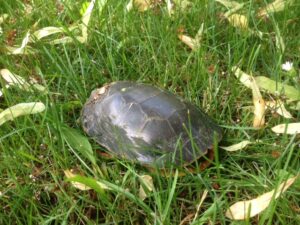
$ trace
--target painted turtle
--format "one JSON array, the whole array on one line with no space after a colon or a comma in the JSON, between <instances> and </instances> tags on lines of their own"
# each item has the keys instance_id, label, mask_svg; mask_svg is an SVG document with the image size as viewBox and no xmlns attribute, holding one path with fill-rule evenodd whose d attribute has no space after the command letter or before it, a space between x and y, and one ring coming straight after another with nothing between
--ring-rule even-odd
<instances>
[{"instance_id":1,"label":"painted turtle","mask_svg":"<svg viewBox=\"0 0 300 225\"><path fill-rule=\"evenodd\" d=\"M191 163L208 152L213 146L214 140L219 141L222 136L220 127L213 122L207 115L195 106L177 97L173 94L165 90L150 85L127 81L119 81L111 83L93 91L90 97L85 104L82 113L82 122L84 130L88 135L92 137L101 145L108 149L113 155L135 161L147 166L152 166L165 167L171 164L181 166Z\"/></svg>"}]
</instances>

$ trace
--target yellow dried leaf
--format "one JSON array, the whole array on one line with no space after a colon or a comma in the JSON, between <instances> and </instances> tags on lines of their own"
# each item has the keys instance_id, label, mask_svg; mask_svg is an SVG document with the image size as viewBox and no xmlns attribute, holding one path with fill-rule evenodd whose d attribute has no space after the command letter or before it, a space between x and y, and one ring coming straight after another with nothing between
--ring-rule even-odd
<instances>
[{"instance_id":1,"label":"yellow dried leaf","mask_svg":"<svg viewBox=\"0 0 300 225\"><path fill-rule=\"evenodd\" d=\"M67 36L65 37L64 37L52 40L53 41L49 41L49 44L55 45L60 44L66 44L74 42L75 38L81 43L83 43L83 39L82 40L79 38L83 38L80 36L77 36L73 38L68 36Z\"/></svg>"},{"instance_id":2,"label":"yellow dried leaf","mask_svg":"<svg viewBox=\"0 0 300 225\"><path fill-rule=\"evenodd\" d=\"M28 31L25 36L20 47L14 47L8 46L6 47L8 55L9 54L15 55L22 54L29 54L33 53L33 50L28 46L27 45L30 40L30 35L29 31Z\"/></svg>"},{"instance_id":3,"label":"yellow dried leaf","mask_svg":"<svg viewBox=\"0 0 300 225\"><path fill-rule=\"evenodd\" d=\"M1 77L7 82L8 86L16 86L21 89L24 90L28 91L32 91L32 87L33 88L36 90L43 92L47 89L46 88L36 83L29 83L25 81L25 79L13 73L12 73L7 69L1 69L0 72Z\"/></svg>"},{"instance_id":4,"label":"yellow dried leaf","mask_svg":"<svg viewBox=\"0 0 300 225\"><path fill-rule=\"evenodd\" d=\"M254 112L255 118L253 124L254 127L259 127L263 125L264 123L265 106L276 110L277 113L287 118L293 118L291 114L286 110L283 103L279 101L275 102L269 101L265 103L261 96L259 88L260 88L264 91L268 91L274 94L281 92L283 92L289 100L294 101L299 99L300 92L294 88L294 87L279 83L268 78L263 76L253 77L249 75L244 72L238 67L234 66L232 70L237 78L247 87L252 89L253 95L253 101L255 108Z\"/></svg>"},{"instance_id":5,"label":"yellow dried leaf","mask_svg":"<svg viewBox=\"0 0 300 225\"><path fill-rule=\"evenodd\" d=\"M88 36L88 26L93 9L94 8L95 0L92 0L86 10L83 14L82 19L81 18L82 22L81 26L82 36L82 42L80 43L84 43L87 42ZM101 5L102 8L105 4L107 2L105 1L104 3L102 0ZM98 10L100 11L103 9L101 8L101 9Z\"/></svg>"},{"instance_id":6,"label":"yellow dried leaf","mask_svg":"<svg viewBox=\"0 0 300 225\"><path fill-rule=\"evenodd\" d=\"M127 8L129 8L128 5L131 4L133 5L131 6L135 6L138 10L138 11L143 12L151 8L152 6L152 1L150 0L132 0L134 1L130 1L127 6Z\"/></svg>"},{"instance_id":7,"label":"yellow dried leaf","mask_svg":"<svg viewBox=\"0 0 300 225\"><path fill-rule=\"evenodd\" d=\"M247 87L250 88L252 87L252 80L251 76L241 70L239 67L233 66L232 68L232 72L234 72L234 74L239 80L239 81Z\"/></svg>"},{"instance_id":8,"label":"yellow dried leaf","mask_svg":"<svg viewBox=\"0 0 300 225\"><path fill-rule=\"evenodd\" d=\"M229 18L227 18L230 24L235 27L244 30L248 29L248 20L246 16L239 14L233 14L229 16L227 17Z\"/></svg>"},{"instance_id":9,"label":"yellow dried leaf","mask_svg":"<svg viewBox=\"0 0 300 225\"><path fill-rule=\"evenodd\" d=\"M293 118L291 114L286 109L282 101L278 100L279 101L274 101L275 100L271 101L267 101L266 103L266 107L270 108L272 110L276 111L277 113L285 118Z\"/></svg>"},{"instance_id":10,"label":"yellow dried leaf","mask_svg":"<svg viewBox=\"0 0 300 225\"><path fill-rule=\"evenodd\" d=\"M0 24L1 24L8 18L8 14L1 14L0 17Z\"/></svg>"},{"instance_id":11,"label":"yellow dried leaf","mask_svg":"<svg viewBox=\"0 0 300 225\"><path fill-rule=\"evenodd\" d=\"M1 125L10 120L14 120L16 118L20 116L26 115L39 113L44 111L45 110L45 106L43 103L39 102L31 102L29 103L20 103L16 105L10 107L6 109L0 113L0 125Z\"/></svg>"},{"instance_id":12,"label":"yellow dried leaf","mask_svg":"<svg viewBox=\"0 0 300 225\"><path fill-rule=\"evenodd\" d=\"M32 36L36 39L39 40L45 37L49 36L53 34L62 33L64 32L64 29L61 27L45 27L43 28L42 28L34 32Z\"/></svg>"},{"instance_id":13,"label":"yellow dried leaf","mask_svg":"<svg viewBox=\"0 0 300 225\"><path fill-rule=\"evenodd\" d=\"M143 185L141 184L139 190L139 198L142 200L146 199L148 196L148 194L146 193L152 192L154 188L153 180L151 176L147 175L143 175L139 177L141 183L142 182L143 184Z\"/></svg>"},{"instance_id":14,"label":"yellow dried leaf","mask_svg":"<svg viewBox=\"0 0 300 225\"><path fill-rule=\"evenodd\" d=\"M81 183L77 182L71 181L72 186L78 189L83 191L90 190L91 188ZM79 174L75 174L72 169L70 170L64 170L64 175L65 173L66 178L72 178L76 176L77 175Z\"/></svg>"},{"instance_id":15,"label":"yellow dried leaf","mask_svg":"<svg viewBox=\"0 0 300 225\"><path fill-rule=\"evenodd\" d=\"M280 95L282 94L291 101L296 101L300 100L300 90L292 86L278 82L264 76L256 76L255 78L256 82L260 88L264 91L267 91L275 95Z\"/></svg>"},{"instance_id":16,"label":"yellow dried leaf","mask_svg":"<svg viewBox=\"0 0 300 225\"><path fill-rule=\"evenodd\" d=\"M7 69L2 69L1 68L0 73L2 77L7 83L9 86L12 85L18 86L18 87L22 89L22 88L26 89L30 87L30 84L25 81L25 79L17 75L12 73Z\"/></svg>"},{"instance_id":17,"label":"yellow dried leaf","mask_svg":"<svg viewBox=\"0 0 300 225\"><path fill-rule=\"evenodd\" d=\"M197 47L197 43L196 43L195 39L188 36L187 35L179 34L178 37L181 41L187 45L193 50Z\"/></svg>"},{"instance_id":18,"label":"yellow dried leaf","mask_svg":"<svg viewBox=\"0 0 300 225\"><path fill-rule=\"evenodd\" d=\"M285 9L285 7L294 3L294 0L275 0L264 7L259 9L258 13L257 14L258 17L263 17L268 16L268 14L281 11Z\"/></svg>"},{"instance_id":19,"label":"yellow dried leaf","mask_svg":"<svg viewBox=\"0 0 300 225\"><path fill-rule=\"evenodd\" d=\"M261 98L257 99L253 98L254 108L254 114L253 127L256 128L260 128L264 126L265 122L265 102L263 98Z\"/></svg>"},{"instance_id":20,"label":"yellow dried leaf","mask_svg":"<svg viewBox=\"0 0 300 225\"><path fill-rule=\"evenodd\" d=\"M235 1L221 0L216 0L214 1L218 2L223 5L229 9L236 8L238 8L244 5Z\"/></svg>"},{"instance_id":21,"label":"yellow dried leaf","mask_svg":"<svg viewBox=\"0 0 300 225\"><path fill-rule=\"evenodd\" d=\"M264 126L265 122L265 103L264 99L263 99L258 86L255 79L251 76L245 73L239 68L234 66L233 68L232 66L232 70L237 78L247 87L252 89L253 102L254 108L254 114L253 127L258 128L260 128Z\"/></svg>"},{"instance_id":22,"label":"yellow dried leaf","mask_svg":"<svg viewBox=\"0 0 300 225\"><path fill-rule=\"evenodd\" d=\"M208 191L206 188L203 193L200 201L197 207L197 210L194 217L193 222L195 221L198 216L200 208L202 205L207 196L208 192Z\"/></svg>"},{"instance_id":23,"label":"yellow dried leaf","mask_svg":"<svg viewBox=\"0 0 300 225\"><path fill-rule=\"evenodd\" d=\"M259 196L256 198L251 200L243 201L238 202L234 204L226 211L225 216L233 220L245 220L245 219L253 217L260 213L268 207L273 199L275 200L276 199L291 186L298 177L300 175L293 177L280 184L278 188Z\"/></svg>"},{"instance_id":24,"label":"yellow dried leaf","mask_svg":"<svg viewBox=\"0 0 300 225\"><path fill-rule=\"evenodd\" d=\"M193 2L191 2L187 0L172 0L174 1L168 0L169 1L170 1L174 8L174 4L176 5L176 9L184 10L193 4L191 3Z\"/></svg>"},{"instance_id":25,"label":"yellow dried leaf","mask_svg":"<svg viewBox=\"0 0 300 225\"><path fill-rule=\"evenodd\" d=\"M296 104L291 105L290 108L294 110L300 110L300 101L296 102L294 103Z\"/></svg>"},{"instance_id":26,"label":"yellow dried leaf","mask_svg":"<svg viewBox=\"0 0 300 225\"><path fill-rule=\"evenodd\" d=\"M170 0L166 0L167 8L167 10L170 17L174 12L174 3Z\"/></svg>"},{"instance_id":27,"label":"yellow dried leaf","mask_svg":"<svg viewBox=\"0 0 300 225\"><path fill-rule=\"evenodd\" d=\"M196 35L195 34L195 38L192 38L186 35L180 34L179 33L178 37L181 41L187 45L193 50L195 50L199 48L201 44L202 36L203 32L204 24L202 23Z\"/></svg>"},{"instance_id":28,"label":"yellow dried leaf","mask_svg":"<svg viewBox=\"0 0 300 225\"><path fill-rule=\"evenodd\" d=\"M235 151L240 150L244 148L248 145L252 143L252 142L245 140L247 141L243 141L239 143L229 146L221 146L219 147L227 151Z\"/></svg>"},{"instance_id":29,"label":"yellow dried leaf","mask_svg":"<svg viewBox=\"0 0 300 225\"><path fill-rule=\"evenodd\" d=\"M272 128L272 131L278 134L282 134L284 133L293 135L295 134L299 134L300 132L300 123L290 123L288 124L281 124L276 126Z\"/></svg>"}]
</instances>

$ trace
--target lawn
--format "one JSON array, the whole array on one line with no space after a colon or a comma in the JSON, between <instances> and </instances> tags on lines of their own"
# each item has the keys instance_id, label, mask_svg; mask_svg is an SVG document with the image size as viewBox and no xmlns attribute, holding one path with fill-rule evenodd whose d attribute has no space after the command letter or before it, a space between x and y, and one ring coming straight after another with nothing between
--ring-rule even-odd
<instances>
[{"instance_id":1,"label":"lawn","mask_svg":"<svg viewBox=\"0 0 300 225\"><path fill-rule=\"evenodd\" d=\"M0 183L0 224L264 224L300 224L300 151L300 2L296 0L276 0L274 4L268 5L274 0L246 0L232 1L210 0L142 1L96 0L94 6L90 1L54 0L13 0L0 2ZM173 168L165 172L158 170L151 171L131 161L105 158L98 153L106 150L84 133L80 122L81 110L92 90L111 81L129 80L151 84L168 90L202 109L222 127L224 135L221 143L215 143L215 158L207 170L190 173L187 168ZM235 202L253 200L251 207L244 209L245 203L237 208L243 216L239 219L229 209ZM281 124L283 129L273 128Z\"/></svg>"}]
</instances>

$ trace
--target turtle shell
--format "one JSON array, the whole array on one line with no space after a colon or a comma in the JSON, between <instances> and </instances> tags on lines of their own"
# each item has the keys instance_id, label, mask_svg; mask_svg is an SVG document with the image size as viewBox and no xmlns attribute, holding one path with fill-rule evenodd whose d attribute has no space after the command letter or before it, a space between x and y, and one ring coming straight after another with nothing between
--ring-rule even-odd
<instances>
[{"instance_id":1,"label":"turtle shell","mask_svg":"<svg viewBox=\"0 0 300 225\"><path fill-rule=\"evenodd\" d=\"M152 166L164 167L171 164L180 166L191 163L200 157L207 153L208 149L212 148L214 140L219 141L222 135L220 127L214 122L203 112L199 108L167 91L150 85L140 83L125 81L118 81L106 85L99 89L94 90L84 106L82 113L82 122L84 130L88 135L92 137L101 145L107 148L113 155L135 161Z\"/></svg>"}]
</instances>

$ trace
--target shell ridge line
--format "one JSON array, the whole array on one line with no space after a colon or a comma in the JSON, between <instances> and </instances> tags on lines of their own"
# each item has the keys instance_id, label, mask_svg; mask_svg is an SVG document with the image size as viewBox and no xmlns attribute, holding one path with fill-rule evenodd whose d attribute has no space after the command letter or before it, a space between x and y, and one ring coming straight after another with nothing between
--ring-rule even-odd
<instances>
[{"instance_id":1,"label":"shell ridge line","mask_svg":"<svg viewBox=\"0 0 300 225\"><path fill-rule=\"evenodd\" d=\"M124 105L122 108L122 109L119 110L119 113L118 113L116 118L113 118L115 122L114 121L114 125L116 125L121 121L119 121L121 116L124 116L124 114L128 113L130 109L129 109L128 105L130 106L131 103L127 103L123 96L118 92L116 93L115 93L111 96L109 97L111 97L116 94L120 94L120 96ZM121 115L121 113L127 106L126 112L123 112Z\"/></svg>"},{"instance_id":2,"label":"shell ridge line","mask_svg":"<svg viewBox=\"0 0 300 225\"><path fill-rule=\"evenodd\" d=\"M146 124L150 121L155 121L153 120L159 121L163 121L165 120L161 118L154 116L156 117L147 118L143 124L140 130L138 131L142 132L145 128Z\"/></svg>"},{"instance_id":3,"label":"shell ridge line","mask_svg":"<svg viewBox=\"0 0 300 225\"><path fill-rule=\"evenodd\" d=\"M177 112L182 111L184 111L184 109L179 109L181 110L174 110L170 116L169 115L167 119L169 122L170 118L171 117L176 113L177 113L177 117L180 121L181 127L184 123L184 122L180 116L181 115ZM172 130L174 130L175 131L174 127L173 127L171 123ZM174 133L176 134L177 132ZM180 134L182 133L181 131Z\"/></svg>"},{"instance_id":4,"label":"shell ridge line","mask_svg":"<svg viewBox=\"0 0 300 225\"><path fill-rule=\"evenodd\" d=\"M130 103L130 104L127 111L124 114L125 118L129 113L130 115L130 110L133 106L137 106L140 110L140 111L145 119L146 117L147 119L147 114L145 113L140 105L141 104L135 103ZM139 130L137 130L136 129L135 134L139 133ZM139 137L135 135L136 136L129 135L133 137Z\"/></svg>"},{"instance_id":5,"label":"shell ridge line","mask_svg":"<svg viewBox=\"0 0 300 225\"><path fill-rule=\"evenodd\" d=\"M142 104L151 99L155 97L159 97L157 96L161 95L165 93L163 91L159 91L161 92L158 92L148 96L147 98L140 102L138 103L141 104ZM158 90L160 90L159 88Z\"/></svg>"}]
</instances>

